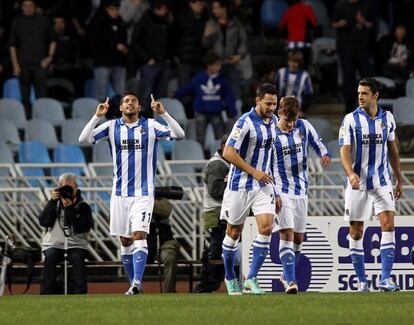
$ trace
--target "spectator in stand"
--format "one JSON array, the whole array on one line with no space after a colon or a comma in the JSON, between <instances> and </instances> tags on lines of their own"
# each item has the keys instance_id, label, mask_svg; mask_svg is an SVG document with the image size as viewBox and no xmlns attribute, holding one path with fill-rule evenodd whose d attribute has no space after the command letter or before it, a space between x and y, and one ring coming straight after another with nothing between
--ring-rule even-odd
<instances>
[{"instance_id":1,"label":"spectator in stand","mask_svg":"<svg viewBox=\"0 0 414 325\"><path fill-rule=\"evenodd\" d=\"M132 35L134 26L139 20L142 16L144 12L150 8L150 3L146 0L122 0L120 7L120 14L122 18L127 25L128 43L129 45Z\"/></svg>"},{"instance_id":2,"label":"spectator in stand","mask_svg":"<svg viewBox=\"0 0 414 325\"><path fill-rule=\"evenodd\" d=\"M119 0L103 0L104 12L98 14L91 27L90 34L91 43L93 51L94 69L94 75L96 86L96 95L97 99L102 100L107 96L107 88L111 78L115 94L121 94L125 91L126 75L126 70L127 56L128 52L126 27L119 13L120 4Z\"/></svg>"},{"instance_id":3,"label":"spectator in stand","mask_svg":"<svg viewBox=\"0 0 414 325\"><path fill-rule=\"evenodd\" d=\"M221 58L223 63L223 67L222 71L228 80L236 97L239 98L241 93L241 78L246 79L250 79L252 75L252 64L247 45L247 35L243 26L239 20L231 14L228 0L212 0L212 12L213 18L208 21L205 28L203 38L203 46L207 49L213 49Z\"/></svg>"},{"instance_id":4,"label":"spectator in stand","mask_svg":"<svg viewBox=\"0 0 414 325\"><path fill-rule=\"evenodd\" d=\"M47 18L42 15L36 13L36 3L32 0L22 0L22 14L13 19L10 35L10 55L13 67L13 71L14 75L19 77L22 100L29 118L31 117L30 104L30 88L33 83L35 92L37 98L46 97L47 93L46 83L47 79L47 69L52 62L56 47L55 37L52 26Z\"/></svg>"},{"instance_id":5,"label":"spectator in stand","mask_svg":"<svg viewBox=\"0 0 414 325\"><path fill-rule=\"evenodd\" d=\"M299 49L303 52L305 60L304 61L304 67L307 68L310 58L310 49L313 37L311 36L313 30L317 28L317 19L314 11L312 7L304 2L304 0L294 0L292 5L284 13L280 22L279 27L280 31L287 30L287 46L289 50L295 49Z\"/></svg>"},{"instance_id":6,"label":"spectator in stand","mask_svg":"<svg viewBox=\"0 0 414 325\"><path fill-rule=\"evenodd\" d=\"M341 66L343 77L343 94L345 101L347 113L353 111L356 103L356 95L354 90L357 85L356 72L359 71L359 75L363 77L368 77L373 75L373 58L370 46L372 37L372 31L374 24L374 20L368 7L358 0L344 0L336 2L332 16L332 27L337 30L337 39L336 37L337 51Z\"/></svg>"},{"instance_id":7,"label":"spectator in stand","mask_svg":"<svg viewBox=\"0 0 414 325\"><path fill-rule=\"evenodd\" d=\"M380 40L377 51L378 57L378 62L380 65L380 75L393 79L398 84L403 86L413 71L413 47L406 37L407 31L403 25L397 25L392 36L386 36Z\"/></svg>"},{"instance_id":8,"label":"spectator in stand","mask_svg":"<svg viewBox=\"0 0 414 325\"><path fill-rule=\"evenodd\" d=\"M153 115L149 109L150 97L151 93L158 98L167 96L167 88L169 73L169 60L171 56L170 44L171 40L171 24L172 20L168 3L166 0L155 0L151 2L151 10L146 11L134 27L131 44L135 64L139 66L140 77L139 92L144 115Z\"/></svg>"},{"instance_id":9,"label":"spectator in stand","mask_svg":"<svg viewBox=\"0 0 414 325\"><path fill-rule=\"evenodd\" d=\"M177 73L179 85L181 86L188 83L194 75L202 69L202 60L204 52L202 45L202 39L207 18L207 13L204 0L188 0L188 7L178 15L174 30L176 35L174 38L177 43L177 48L176 52L179 64L177 68ZM193 111L191 105L186 101L182 100L185 105L187 117L191 118L194 117Z\"/></svg>"},{"instance_id":10,"label":"spectator in stand","mask_svg":"<svg viewBox=\"0 0 414 325\"><path fill-rule=\"evenodd\" d=\"M53 19L54 27L54 31L56 34L57 48L53 62L51 66L51 70L54 77L63 78L68 80L75 86L75 97L83 97L83 85L86 78L85 73L82 68L79 61L80 53L80 48L76 38L73 37L67 28L66 19L61 15L56 15Z\"/></svg>"},{"instance_id":11,"label":"spectator in stand","mask_svg":"<svg viewBox=\"0 0 414 325\"><path fill-rule=\"evenodd\" d=\"M197 140L204 147L205 135L208 123L212 124L216 140L220 139L225 133L225 124L221 112L226 110L230 119L236 118L237 113L235 105L235 99L231 88L229 85L225 76L220 73L221 67L220 57L212 51L205 55L204 60L205 70L198 73L194 76L190 83L179 88L174 95L178 98L192 94L193 98L193 108L195 113L196 129L196 134Z\"/></svg>"},{"instance_id":12,"label":"spectator in stand","mask_svg":"<svg viewBox=\"0 0 414 325\"><path fill-rule=\"evenodd\" d=\"M311 79L309 73L302 69L303 61L303 54L298 50L292 50L288 55L287 67L279 69L276 74L275 81L276 88L280 97L293 96L297 98L300 104L302 112L306 111L313 99L313 89Z\"/></svg>"}]
</instances>

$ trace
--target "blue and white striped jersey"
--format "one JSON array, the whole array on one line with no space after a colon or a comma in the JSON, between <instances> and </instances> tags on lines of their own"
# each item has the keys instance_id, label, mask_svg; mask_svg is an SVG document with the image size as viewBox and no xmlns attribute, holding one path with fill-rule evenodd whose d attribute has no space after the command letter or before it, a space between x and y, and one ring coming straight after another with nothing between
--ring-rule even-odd
<instances>
[{"instance_id":1,"label":"blue and white striped jersey","mask_svg":"<svg viewBox=\"0 0 414 325\"><path fill-rule=\"evenodd\" d=\"M305 197L308 193L308 146L309 144L319 157L329 154L327 148L311 124L306 120L298 119L294 129L290 132L284 132L276 127L276 139L274 143L272 164L274 177L278 193L282 193L289 196L296 197Z\"/></svg>"},{"instance_id":2,"label":"blue and white striped jersey","mask_svg":"<svg viewBox=\"0 0 414 325\"><path fill-rule=\"evenodd\" d=\"M169 139L170 135L170 129L154 120L141 117L136 123L126 125L122 118L105 122L93 130L93 139L94 143L100 142L105 140L109 142L114 168L113 172L114 176L112 194L118 196L152 196L154 191L157 159L157 144L159 139Z\"/></svg>"},{"instance_id":3,"label":"blue and white striped jersey","mask_svg":"<svg viewBox=\"0 0 414 325\"><path fill-rule=\"evenodd\" d=\"M388 149L387 142L395 140L395 133L396 125L392 113L379 108L377 116L372 119L366 111L359 107L356 110L346 115L342 123L339 134L339 145L351 145L353 150L355 150L355 160L353 166L353 170L360 178L360 189L370 190L376 188L391 185L391 176L389 168Z\"/></svg>"},{"instance_id":4,"label":"blue and white striped jersey","mask_svg":"<svg viewBox=\"0 0 414 325\"><path fill-rule=\"evenodd\" d=\"M270 167L272 143L274 142L276 129L277 117L274 115L269 124L265 124L262 118L256 112L254 107L251 111L242 115L235 124L229 137L226 144L236 149L243 160L254 168L266 172L270 172ZM233 165L230 166L228 188L233 191L250 191L267 185L264 183L260 183L256 180L252 176Z\"/></svg>"},{"instance_id":5,"label":"blue and white striped jersey","mask_svg":"<svg viewBox=\"0 0 414 325\"><path fill-rule=\"evenodd\" d=\"M303 97L305 95L313 95L313 89L311 79L307 71L301 70L294 72L290 72L288 68L285 67L278 70L276 74L275 81L276 88L278 89L279 95L281 97L289 96L293 96L298 99L300 104L302 105Z\"/></svg>"}]
</instances>

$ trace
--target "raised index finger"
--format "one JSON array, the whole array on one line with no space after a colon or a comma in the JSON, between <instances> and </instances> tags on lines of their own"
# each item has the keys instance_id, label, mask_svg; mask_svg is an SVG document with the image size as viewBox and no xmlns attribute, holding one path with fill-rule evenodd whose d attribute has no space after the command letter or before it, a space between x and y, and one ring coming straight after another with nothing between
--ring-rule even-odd
<instances>
[{"instance_id":1,"label":"raised index finger","mask_svg":"<svg viewBox=\"0 0 414 325\"><path fill-rule=\"evenodd\" d=\"M151 94L150 97L151 97L151 101L155 102L155 100L153 94Z\"/></svg>"}]
</instances>

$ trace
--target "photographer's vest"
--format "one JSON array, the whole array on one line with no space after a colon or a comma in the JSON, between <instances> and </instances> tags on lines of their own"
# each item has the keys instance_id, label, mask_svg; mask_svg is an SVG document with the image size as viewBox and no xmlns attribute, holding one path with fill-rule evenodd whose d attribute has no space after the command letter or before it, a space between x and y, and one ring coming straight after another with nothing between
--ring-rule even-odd
<instances>
[{"instance_id":1,"label":"photographer's vest","mask_svg":"<svg viewBox=\"0 0 414 325\"><path fill-rule=\"evenodd\" d=\"M203 212L206 212L214 210L218 208L221 208L222 203L223 202L215 200L213 197L212 198L208 192L208 188L206 183L204 181L203 202ZM207 172L208 169L210 164L215 161L221 161L228 169L230 168L230 164L220 155L216 152L213 157L209 160L206 166L205 171Z\"/></svg>"},{"instance_id":2,"label":"photographer's vest","mask_svg":"<svg viewBox=\"0 0 414 325\"><path fill-rule=\"evenodd\" d=\"M64 242L65 236L63 231L64 223L63 210L60 210L53 226L47 230L42 242L42 251L43 251L51 247L55 248L64 249ZM77 234L73 234L71 229L70 231L69 229L70 235L67 239L68 248L79 248L87 250L88 248L88 244L87 233Z\"/></svg>"}]
</instances>

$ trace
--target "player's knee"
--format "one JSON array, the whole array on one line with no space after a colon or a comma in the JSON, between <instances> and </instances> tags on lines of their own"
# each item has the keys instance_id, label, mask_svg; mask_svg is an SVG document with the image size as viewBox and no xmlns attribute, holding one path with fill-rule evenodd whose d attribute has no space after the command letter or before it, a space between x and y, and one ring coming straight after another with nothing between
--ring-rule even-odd
<instances>
[{"instance_id":1,"label":"player's knee","mask_svg":"<svg viewBox=\"0 0 414 325\"><path fill-rule=\"evenodd\" d=\"M147 233L143 231L135 231L133 234L133 238L134 242L136 240L146 240L147 238Z\"/></svg>"},{"instance_id":2,"label":"player's knee","mask_svg":"<svg viewBox=\"0 0 414 325\"><path fill-rule=\"evenodd\" d=\"M381 230L384 232L390 232L394 231L395 227L394 228L394 223L392 222L388 222L386 223L381 226Z\"/></svg>"},{"instance_id":3,"label":"player's knee","mask_svg":"<svg viewBox=\"0 0 414 325\"><path fill-rule=\"evenodd\" d=\"M227 230L227 235L231 237L234 240L238 240L240 237L240 229L236 228L232 228Z\"/></svg>"},{"instance_id":4,"label":"player's knee","mask_svg":"<svg viewBox=\"0 0 414 325\"><path fill-rule=\"evenodd\" d=\"M350 230L350 234L349 232L350 237L354 240L360 240L363 236L363 230L357 229L353 230Z\"/></svg>"},{"instance_id":5,"label":"player's knee","mask_svg":"<svg viewBox=\"0 0 414 325\"><path fill-rule=\"evenodd\" d=\"M273 226L271 225L263 225L265 226L261 226L259 230L259 234L266 236L270 236L272 233Z\"/></svg>"}]
</instances>

